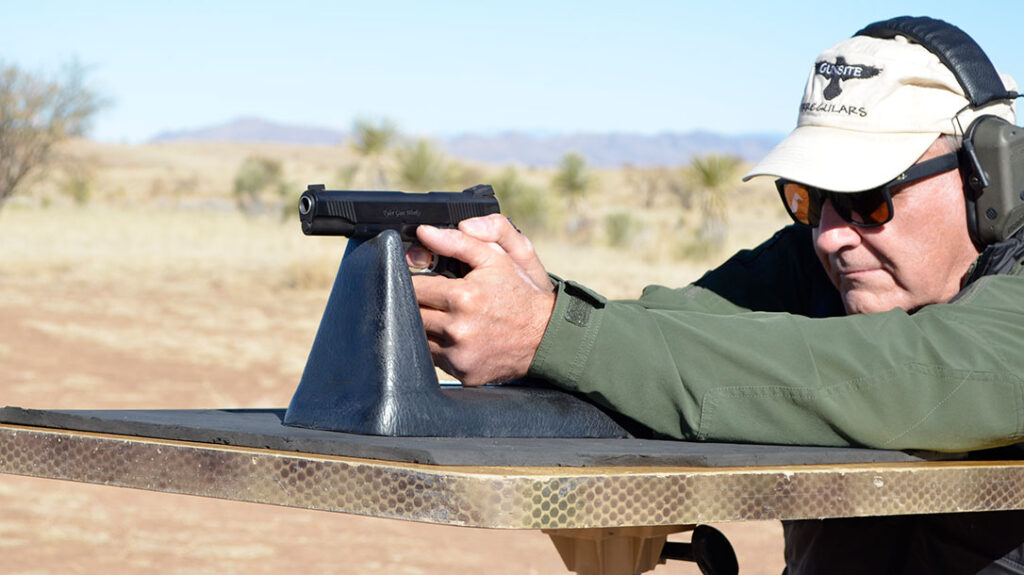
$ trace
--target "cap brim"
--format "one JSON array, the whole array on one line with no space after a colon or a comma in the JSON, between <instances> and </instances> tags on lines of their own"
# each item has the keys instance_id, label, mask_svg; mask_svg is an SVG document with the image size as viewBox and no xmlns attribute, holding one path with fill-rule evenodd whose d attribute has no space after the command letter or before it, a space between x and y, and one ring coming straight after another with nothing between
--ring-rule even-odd
<instances>
[{"instance_id":1,"label":"cap brim","mask_svg":"<svg viewBox=\"0 0 1024 575\"><path fill-rule=\"evenodd\" d=\"M877 133L859 132L830 127L808 125L798 127L743 177L743 182L760 175L788 179L832 191L853 192L874 188L890 181L916 162L941 133Z\"/></svg>"}]
</instances>

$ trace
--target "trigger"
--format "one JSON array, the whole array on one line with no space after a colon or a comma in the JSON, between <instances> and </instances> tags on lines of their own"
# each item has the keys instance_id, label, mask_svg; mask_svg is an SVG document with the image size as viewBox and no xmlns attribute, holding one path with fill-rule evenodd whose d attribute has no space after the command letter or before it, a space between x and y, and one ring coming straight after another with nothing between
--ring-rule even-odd
<instances>
[{"instance_id":1,"label":"trigger","mask_svg":"<svg viewBox=\"0 0 1024 575\"><path fill-rule=\"evenodd\" d=\"M418 243L410 243L405 248L407 264L410 271L418 273L430 272L437 266L438 260L437 256Z\"/></svg>"}]
</instances>

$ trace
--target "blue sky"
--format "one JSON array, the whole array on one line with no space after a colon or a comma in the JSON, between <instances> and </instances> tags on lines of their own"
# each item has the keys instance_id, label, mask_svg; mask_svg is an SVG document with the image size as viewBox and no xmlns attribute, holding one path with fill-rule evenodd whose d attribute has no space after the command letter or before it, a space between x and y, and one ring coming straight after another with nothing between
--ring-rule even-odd
<instances>
[{"instance_id":1,"label":"blue sky","mask_svg":"<svg viewBox=\"0 0 1024 575\"><path fill-rule=\"evenodd\" d=\"M792 127L804 81L817 53L872 21L903 14L939 16L960 26L977 39L1000 69L1024 81L1024 50L1018 37L1024 2L981 0L975 2L871 0L853 2L677 1L558 2L554 0L401 2L388 0L263 2L259 1L5 1L0 26L0 61L49 75L74 58L88 67L90 84L113 102L97 119L92 136L103 141L141 142L162 131L200 127L247 115L280 122L347 129L356 116L389 117L407 134L432 136L511 130L557 133L616 131L642 133L707 130L729 134L788 131Z\"/></svg>"}]
</instances>

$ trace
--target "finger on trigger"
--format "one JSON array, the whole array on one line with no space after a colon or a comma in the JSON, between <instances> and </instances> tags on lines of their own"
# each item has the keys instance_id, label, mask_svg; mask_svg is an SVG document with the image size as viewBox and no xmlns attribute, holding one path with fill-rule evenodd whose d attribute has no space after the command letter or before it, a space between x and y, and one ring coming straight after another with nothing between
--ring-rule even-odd
<instances>
[{"instance_id":1,"label":"finger on trigger","mask_svg":"<svg viewBox=\"0 0 1024 575\"><path fill-rule=\"evenodd\" d=\"M408 267L418 270L427 269L433 260L432 254L422 244L412 244L406 252L406 259Z\"/></svg>"}]
</instances>

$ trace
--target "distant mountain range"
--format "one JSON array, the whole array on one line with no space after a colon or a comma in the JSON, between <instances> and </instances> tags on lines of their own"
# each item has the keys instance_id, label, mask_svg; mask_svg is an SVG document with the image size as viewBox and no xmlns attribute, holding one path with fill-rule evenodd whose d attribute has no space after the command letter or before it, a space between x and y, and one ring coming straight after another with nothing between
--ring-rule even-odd
<instances>
[{"instance_id":1,"label":"distant mountain range","mask_svg":"<svg viewBox=\"0 0 1024 575\"><path fill-rule=\"evenodd\" d=\"M222 124L188 130L161 132L149 141L153 142L186 141L270 142L296 144L333 144L342 142L346 136L344 132L316 127L283 124L252 117L243 117Z\"/></svg>"},{"instance_id":2,"label":"distant mountain range","mask_svg":"<svg viewBox=\"0 0 1024 575\"><path fill-rule=\"evenodd\" d=\"M652 135L629 133L583 133L567 135L538 135L512 131L494 134L466 134L445 138L436 138L437 143L451 156L488 163L514 163L532 166L555 166L567 152L576 152L584 156L590 165L602 167L672 165L687 164L692 157L711 153L732 155L751 161L757 160L781 140L783 134L753 134L732 136L700 131L681 133L668 132ZM196 129L160 133L150 141L157 142L180 141L220 141L271 142L295 144L336 144L347 140L346 132L316 127L281 124L257 118L240 118L223 124Z\"/></svg>"}]
</instances>

